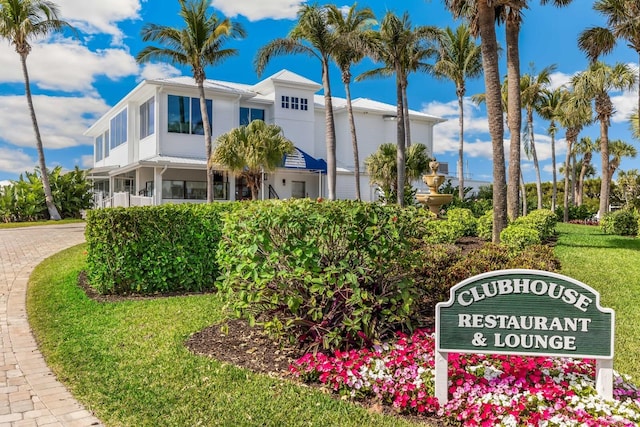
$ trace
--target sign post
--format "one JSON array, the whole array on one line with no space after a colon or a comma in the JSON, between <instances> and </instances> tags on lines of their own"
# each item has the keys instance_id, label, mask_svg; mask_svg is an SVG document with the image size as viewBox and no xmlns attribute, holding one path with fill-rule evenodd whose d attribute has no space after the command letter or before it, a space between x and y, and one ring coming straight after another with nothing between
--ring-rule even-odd
<instances>
[{"instance_id":1,"label":"sign post","mask_svg":"<svg viewBox=\"0 0 640 427\"><path fill-rule=\"evenodd\" d=\"M587 285L569 277L544 271L519 269L515 270L501 270L474 276L454 286L450 291L450 300L436 305L435 396L442 405L448 401L448 353L473 353L596 358L596 391L604 398L611 399L613 388L614 310L600 307L600 294Z\"/></svg>"}]
</instances>

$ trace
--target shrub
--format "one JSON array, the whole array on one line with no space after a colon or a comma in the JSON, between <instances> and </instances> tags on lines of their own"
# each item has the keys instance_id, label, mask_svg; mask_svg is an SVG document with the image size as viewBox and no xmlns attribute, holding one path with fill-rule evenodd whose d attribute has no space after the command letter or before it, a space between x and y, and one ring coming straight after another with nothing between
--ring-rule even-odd
<instances>
[{"instance_id":1,"label":"shrub","mask_svg":"<svg viewBox=\"0 0 640 427\"><path fill-rule=\"evenodd\" d=\"M213 289L218 272L215 256L221 234L220 212L230 208L231 204L193 204L89 210L87 217L86 235L88 246L87 270L90 284L102 294L122 294L135 293L146 294L185 291L189 292Z\"/></svg>"},{"instance_id":2,"label":"shrub","mask_svg":"<svg viewBox=\"0 0 640 427\"><path fill-rule=\"evenodd\" d=\"M604 233L608 234L626 236L636 236L638 233L638 223L640 216L635 210L629 209L623 209L617 211L605 214L601 221L601 226Z\"/></svg>"},{"instance_id":3,"label":"shrub","mask_svg":"<svg viewBox=\"0 0 640 427\"><path fill-rule=\"evenodd\" d=\"M593 218L597 212L597 207L595 210L590 208L588 205L584 204L579 206L573 205L569 205L568 209L569 211L568 213L569 221L576 220L580 220L585 221ZM564 217L564 206L557 206L555 212L558 221L563 221Z\"/></svg>"},{"instance_id":4,"label":"shrub","mask_svg":"<svg viewBox=\"0 0 640 427\"><path fill-rule=\"evenodd\" d=\"M410 318L417 291L410 277L411 266L416 265L411 248L432 218L425 209L345 201L318 203L308 200L255 202L226 214L218 259L222 274L219 288L236 294L232 304L236 315L258 322L276 337L295 336L298 342L313 348L342 348L367 344L396 330L411 329Z\"/></svg>"},{"instance_id":5,"label":"shrub","mask_svg":"<svg viewBox=\"0 0 640 427\"><path fill-rule=\"evenodd\" d=\"M506 268L519 269L530 269L554 272L559 272L561 265L554 253L553 247L546 245L532 245L524 248L522 252L516 253L507 264Z\"/></svg>"},{"instance_id":6,"label":"shrub","mask_svg":"<svg viewBox=\"0 0 640 427\"><path fill-rule=\"evenodd\" d=\"M531 211L527 216L517 218L513 223L513 225L529 227L538 231L540 239L543 240L547 239L553 236L555 232L555 228L557 221L556 215L553 211L545 209Z\"/></svg>"},{"instance_id":7,"label":"shrub","mask_svg":"<svg viewBox=\"0 0 640 427\"><path fill-rule=\"evenodd\" d=\"M462 208L452 208L447 211L447 222L460 233L464 236L477 236L477 229L478 221L475 217L470 209Z\"/></svg>"},{"instance_id":8,"label":"shrub","mask_svg":"<svg viewBox=\"0 0 640 427\"><path fill-rule=\"evenodd\" d=\"M425 224L425 233L422 240L426 243L434 244L455 243L459 238L463 237L463 229L454 227L450 222L443 220L433 220Z\"/></svg>"},{"instance_id":9,"label":"shrub","mask_svg":"<svg viewBox=\"0 0 640 427\"><path fill-rule=\"evenodd\" d=\"M492 240L493 215L493 210L488 210L485 214L478 218L477 227L477 236L482 239L488 241Z\"/></svg>"},{"instance_id":10,"label":"shrub","mask_svg":"<svg viewBox=\"0 0 640 427\"><path fill-rule=\"evenodd\" d=\"M526 224L520 224L512 223L500 232L500 239L501 243L510 249L516 251L520 251L529 246L539 244L541 243L541 239L539 231Z\"/></svg>"}]
</instances>

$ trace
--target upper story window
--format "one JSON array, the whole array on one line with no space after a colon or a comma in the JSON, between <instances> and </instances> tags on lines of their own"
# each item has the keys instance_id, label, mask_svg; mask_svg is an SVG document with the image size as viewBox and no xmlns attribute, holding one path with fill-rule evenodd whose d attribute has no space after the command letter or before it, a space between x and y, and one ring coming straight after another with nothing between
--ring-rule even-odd
<instances>
[{"instance_id":1,"label":"upper story window","mask_svg":"<svg viewBox=\"0 0 640 427\"><path fill-rule=\"evenodd\" d=\"M281 107L283 108L290 109L308 111L308 98L292 97L283 95L281 98Z\"/></svg>"},{"instance_id":2,"label":"upper story window","mask_svg":"<svg viewBox=\"0 0 640 427\"><path fill-rule=\"evenodd\" d=\"M260 120L264 121L265 117L265 110L263 109L240 107L240 118L239 122L240 126L248 125L251 121L256 120Z\"/></svg>"},{"instance_id":3,"label":"upper story window","mask_svg":"<svg viewBox=\"0 0 640 427\"><path fill-rule=\"evenodd\" d=\"M140 106L140 140L150 135L152 135L155 131L155 99L152 97Z\"/></svg>"},{"instance_id":4,"label":"upper story window","mask_svg":"<svg viewBox=\"0 0 640 427\"><path fill-rule=\"evenodd\" d=\"M112 149L127 142L127 110L126 108L112 118L110 122L110 148Z\"/></svg>"},{"instance_id":5,"label":"upper story window","mask_svg":"<svg viewBox=\"0 0 640 427\"><path fill-rule=\"evenodd\" d=\"M104 157L104 139L103 135L101 135L95 138L94 155L95 153L95 160L96 162L102 160Z\"/></svg>"},{"instance_id":6,"label":"upper story window","mask_svg":"<svg viewBox=\"0 0 640 427\"><path fill-rule=\"evenodd\" d=\"M200 107L200 99L182 96L168 95L168 132L177 133L204 135L204 127ZM206 103L211 129L212 117L212 100L207 99Z\"/></svg>"},{"instance_id":7,"label":"upper story window","mask_svg":"<svg viewBox=\"0 0 640 427\"><path fill-rule=\"evenodd\" d=\"M284 94L281 98L281 107L284 108L289 108L289 96L284 96Z\"/></svg>"}]
</instances>

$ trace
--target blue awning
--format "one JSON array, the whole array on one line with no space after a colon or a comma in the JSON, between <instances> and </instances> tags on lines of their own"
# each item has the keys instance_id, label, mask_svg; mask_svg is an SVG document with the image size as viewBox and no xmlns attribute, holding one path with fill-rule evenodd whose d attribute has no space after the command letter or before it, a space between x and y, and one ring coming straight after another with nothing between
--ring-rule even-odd
<instances>
[{"instance_id":1,"label":"blue awning","mask_svg":"<svg viewBox=\"0 0 640 427\"><path fill-rule=\"evenodd\" d=\"M327 165L325 160L321 159L317 159L311 156L302 150L296 147L294 153L290 155L285 155L282 167L288 169L294 169L321 172L325 174L327 173Z\"/></svg>"}]
</instances>

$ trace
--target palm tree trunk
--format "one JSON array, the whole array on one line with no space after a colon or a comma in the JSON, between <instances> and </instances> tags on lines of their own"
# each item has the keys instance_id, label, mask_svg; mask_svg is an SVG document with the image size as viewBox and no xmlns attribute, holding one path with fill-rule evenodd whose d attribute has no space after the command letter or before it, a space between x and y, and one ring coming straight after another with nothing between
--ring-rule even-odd
<instances>
[{"instance_id":1,"label":"palm tree trunk","mask_svg":"<svg viewBox=\"0 0 640 427\"><path fill-rule=\"evenodd\" d=\"M530 148L536 174L536 180L537 202L537 209L542 209L542 195L541 180L540 169L535 146L533 124L533 111L534 110L530 109L527 114L528 125L530 132Z\"/></svg>"},{"instance_id":2,"label":"palm tree trunk","mask_svg":"<svg viewBox=\"0 0 640 427\"><path fill-rule=\"evenodd\" d=\"M609 210L610 180L609 177L609 154L608 131L608 126L606 120L600 120L600 127L601 132L600 139L600 148L601 156L602 174L600 194L600 202L599 207L601 216L610 211Z\"/></svg>"},{"instance_id":3,"label":"palm tree trunk","mask_svg":"<svg viewBox=\"0 0 640 427\"><path fill-rule=\"evenodd\" d=\"M526 191L526 187L523 175L521 170L521 172L519 181L520 183L520 187L522 202L522 216L526 216L528 213L527 196Z\"/></svg>"},{"instance_id":4,"label":"palm tree trunk","mask_svg":"<svg viewBox=\"0 0 640 427\"><path fill-rule=\"evenodd\" d=\"M592 153L588 152L585 153L582 161L582 165L580 173L578 180L576 192L576 206L582 206L583 202L583 196L584 180L586 173L591 161Z\"/></svg>"},{"instance_id":5,"label":"palm tree trunk","mask_svg":"<svg viewBox=\"0 0 640 427\"><path fill-rule=\"evenodd\" d=\"M336 140L335 125L333 113L332 100L329 76L329 61L327 57L322 57L322 81L324 90L325 110L325 116L327 161L327 174L328 200L336 200Z\"/></svg>"},{"instance_id":6,"label":"palm tree trunk","mask_svg":"<svg viewBox=\"0 0 640 427\"><path fill-rule=\"evenodd\" d=\"M458 165L457 169L459 185L459 197L462 202L464 199L464 171L463 167L464 155L464 120L463 101L463 97L459 90L458 91L459 121L459 137L458 160Z\"/></svg>"},{"instance_id":7,"label":"palm tree trunk","mask_svg":"<svg viewBox=\"0 0 640 427\"><path fill-rule=\"evenodd\" d=\"M570 178L571 190L570 195L572 204L576 205L577 195L577 189L578 179L576 171L577 160L575 151L571 155L571 173Z\"/></svg>"},{"instance_id":8,"label":"palm tree trunk","mask_svg":"<svg viewBox=\"0 0 640 427\"><path fill-rule=\"evenodd\" d=\"M404 118L405 140L406 141L405 146L408 149L411 145L411 137L410 120L408 104L408 98L407 93L408 81L405 80L403 83L403 114Z\"/></svg>"},{"instance_id":9,"label":"palm tree trunk","mask_svg":"<svg viewBox=\"0 0 640 427\"><path fill-rule=\"evenodd\" d=\"M519 216L519 194L518 183L520 179L521 172L521 136L520 132L522 119L521 104L520 79L519 44L519 33L520 27L518 21L513 17L509 17L506 23L507 65L508 116L510 135L509 178L507 189L507 210L509 218L513 220Z\"/></svg>"},{"instance_id":10,"label":"palm tree trunk","mask_svg":"<svg viewBox=\"0 0 640 427\"><path fill-rule=\"evenodd\" d=\"M352 143L354 162L355 190L356 192L356 200L361 200L360 176L358 143L354 117L352 107L349 78L345 78L344 80L347 105L347 109L349 120Z\"/></svg>"},{"instance_id":11,"label":"palm tree trunk","mask_svg":"<svg viewBox=\"0 0 640 427\"><path fill-rule=\"evenodd\" d=\"M402 83L403 79L401 70L396 66L397 111L397 193L397 203L400 207L404 206L404 192L406 176L405 136L404 115L404 110L403 87Z\"/></svg>"},{"instance_id":12,"label":"palm tree trunk","mask_svg":"<svg viewBox=\"0 0 640 427\"><path fill-rule=\"evenodd\" d=\"M569 218L569 194L570 190L569 183L570 163L573 140L567 135L567 151L565 160L564 183L564 198L563 202L564 210L563 221L568 224ZM571 132L567 131L567 134Z\"/></svg>"},{"instance_id":13,"label":"palm tree trunk","mask_svg":"<svg viewBox=\"0 0 640 427\"><path fill-rule=\"evenodd\" d=\"M556 209L557 199L557 177L556 164L555 141L555 131L551 133L551 145L552 167L552 190L551 209L554 213ZM555 124L552 120L551 127L555 129Z\"/></svg>"},{"instance_id":14,"label":"palm tree trunk","mask_svg":"<svg viewBox=\"0 0 640 427\"><path fill-rule=\"evenodd\" d=\"M493 163L493 224L492 239L493 243L499 243L501 231L506 227L507 222L506 183L505 162L503 140L504 136L503 117L500 88L500 80L498 62L498 47L495 30L495 9L485 1L480 1L477 5L478 20L481 39L481 45L486 93L486 101L490 134L492 139Z\"/></svg>"},{"instance_id":15,"label":"palm tree trunk","mask_svg":"<svg viewBox=\"0 0 640 427\"><path fill-rule=\"evenodd\" d=\"M32 122L36 138L36 144L38 155L42 181L45 197L45 201L49 215L51 220L60 220L61 217L54 203L49 180L48 173L46 166L44 151L41 137L33 103L30 87L30 82L26 62L27 54L20 54L22 68L25 85L25 91Z\"/></svg>"},{"instance_id":16,"label":"palm tree trunk","mask_svg":"<svg viewBox=\"0 0 640 427\"><path fill-rule=\"evenodd\" d=\"M203 122L205 141L205 147L207 163L206 173L207 171L207 202L211 203L214 201L213 186L214 174L213 165L210 161L212 153L212 141L210 120L206 103L206 99L203 84L204 80L204 76L195 76L199 92L200 110Z\"/></svg>"}]
</instances>

